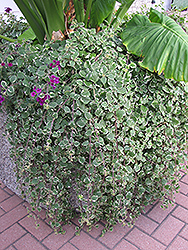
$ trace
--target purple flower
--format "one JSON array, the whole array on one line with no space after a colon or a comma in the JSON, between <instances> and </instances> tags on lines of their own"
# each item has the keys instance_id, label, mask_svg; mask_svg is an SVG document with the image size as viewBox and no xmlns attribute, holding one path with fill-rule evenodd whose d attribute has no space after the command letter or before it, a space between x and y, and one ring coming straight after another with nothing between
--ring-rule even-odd
<instances>
[{"instance_id":1,"label":"purple flower","mask_svg":"<svg viewBox=\"0 0 188 250\"><path fill-rule=\"evenodd\" d=\"M34 86L34 90L36 90L36 86Z\"/></svg>"},{"instance_id":2,"label":"purple flower","mask_svg":"<svg viewBox=\"0 0 188 250\"><path fill-rule=\"evenodd\" d=\"M43 105L47 99L50 99L50 95L49 95L44 92L42 92L46 95L42 98L38 97L36 99L37 103L38 101L40 105L43 106Z\"/></svg>"},{"instance_id":3,"label":"purple flower","mask_svg":"<svg viewBox=\"0 0 188 250\"><path fill-rule=\"evenodd\" d=\"M0 105L2 105L2 102L6 99L0 95Z\"/></svg>"},{"instance_id":4,"label":"purple flower","mask_svg":"<svg viewBox=\"0 0 188 250\"><path fill-rule=\"evenodd\" d=\"M57 61L56 64L56 66L59 66L60 65L60 61Z\"/></svg>"},{"instance_id":5,"label":"purple flower","mask_svg":"<svg viewBox=\"0 0 188 250\"><path fill-rule=\"evenodd\" d=\"M8 67L12 67L14 65L12 63L8 63Z\"/></svg>"},{"instance_id":6,"label":"purple flower","mask_svg":"<svg viewBox=\"0 0 188 250\"><path fill-rule=\"evenodd\" d=\"M50 63L49 66L52 67L53 65L53 63Z\"/></svg>"},{"instance_id":7,"label":"purple flower","mask_svg":"<svg viewBox=\"0 0 188 250\"><path fill-rule=\"evenodd\" d=\"M0 95L0 101L4 101L6 99Z\"/></svg>"},{"instance_id":8,"label":"purple flower","mask_svg":"<svg viewBox=\"0 0 188 250\"><path fill-rule=\"evenodd\" d=\"M58 70L61 70L61 68L62 67L58 66Z\"/></svg>"},{"instance_id":9,"label":"purple flower","mask_svg":"<svg viewBox=\"0 0 188 250\"><path fill-rule=\"evenodd\" d=\"M37 88L36 91L37 93L41 93L42 89Z\"/></svg>"},{"instance_id":10,"label":"purple flower","mask_svg":"<svg viewBox=\"0 0 188 250\"><path fill-rule=\"evenodd\" d=\"M33 97L37 94L33 91L32 93L31 93L32 98Z\"/></svg>"},{"instance_id":11,"label":"purple flower","mask_svg":"<svg viewBox=\"0 0 188 250\"><path fill-rule=\"evenodd\" d=\"M13 10L9 7L6 7L5 10L6 13L11 13L9 12Z\"/></svg>"},{"instance_id":12,"label":"purple flower","mask_svg":"<svg viewBox=\"0 0 188 250\"><path fill-rule=\"evenodd\" d=\"M52 75L48 77L51 79L50 80L50 84L53 88L54 90L56 88L54 84L54 83L57 84L59 83L59 77L54 76L56 75Z\"/></svg>"},{"instance_id":13,"label":"purple flower","mask_svg":"<svg viewBox=\"0 0 188 250\"><path fill-rule=\"evenodd\" d=\"M5 63L3 62L2 61L1 66L5 66Z\"/></svg>"},{"instance_id":14,"label":"purple flower","mask_svg":"<svg viewBox=\"0 0 188 250\"><path fill-rule=\"evenodd\" d=\"M57 65L52 65L52 68L55 68L56 66Z\"/></svg>"},{"instance_id":15,"label":"purple flower","mask_svg":"<svg viewBox=\"0 0 188 250\"><path fill-rule=\"evenodd\" d=\"M54 63L56 63L56 60L53 60Z\"/></svg>"}]
</instances>

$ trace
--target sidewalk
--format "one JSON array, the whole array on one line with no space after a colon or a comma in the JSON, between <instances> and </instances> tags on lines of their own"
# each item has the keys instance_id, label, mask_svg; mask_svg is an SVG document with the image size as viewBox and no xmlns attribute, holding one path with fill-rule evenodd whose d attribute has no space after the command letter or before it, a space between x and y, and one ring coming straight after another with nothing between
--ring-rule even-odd
<instances>
[{"instance_id":1,"label":"sidewalk","mask_svg":"<svg viewBox=\"0 0 188 250\"><path fill-rule=\"evenodd\" d=\"M160 207L160 202L157 203L152 206L148 206L145 214L141 215L133 228L123 227L120 225L115 226L113 232L108 232L104 237L100 238L100 233L104 226L101 221L99 225L98 229L94 228L89 233L85 227L81 232L79 237L75 235L75 228L77 223L76 218L71 225L63 226L66 231L65 235L56 235L47 223L44 211L40 212L40 226L37 230L35 227L35 221L33 217L28 217L26 207L29 206L28 203L19 198L2 183L0 187L0 250L46 250L108 250L159 250L188 250L188 176L182 171L182 177L180 181L180 192L176 196L176 203L164 211Z\"/></svg>"}]
</instances>

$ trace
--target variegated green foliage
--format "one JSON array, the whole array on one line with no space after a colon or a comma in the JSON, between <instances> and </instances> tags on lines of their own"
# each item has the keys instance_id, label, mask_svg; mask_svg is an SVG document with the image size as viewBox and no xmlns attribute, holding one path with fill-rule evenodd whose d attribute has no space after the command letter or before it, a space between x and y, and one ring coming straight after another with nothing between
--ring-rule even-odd
<instances>
[{"instance_id":1,"label":"variegated green foliage","mask_svg":"<svg viewBox=\"0 0 188 250\"><path fill-rule=\"evenodd\" d=\"M121 35L124 44L127 47L128 51L134 54L143 58L142 62L139 62L141 66L148 69L148 70L158 72L158 74L163 73L166 78L171 78L180 81L188 81L188 36L178 24L172 19L160 13L156 10L151 10L149 19L145 16L139 15L135 15L131 21L127 25Z\"/></svg>"},{"instance_id":2,"label":"variegated green foliage","mask_svg":"<svg viewBox=\"0 0 188 250\"><path fill-rule=\"evenodd\" d=\"M0 70L1 93L5 99L8 115L6 126L6 132L12 147L12 156L16 161L18 182L22 183L23 194L29 196L31 200L31 205L39 210L44 206L51 220L51 225L59 230L62 223L72 219L75 214L75 206L80 213L80 227L85 223L90 226L102 219L107 221L106 230L118 222L131 223L139 216L144 206L151 204L158 199L162 199L167 205L172 194L178 187L178 175L185 148L188 129L188 89L186 84L166 79L139 67L136 60L126 53L125 48L117 37L113 37L114 31L105 29L96 34L95 29L89 29L75 27L75 32L70 34L70 38L62 42L47 42L43 45L33 46L29 43L17 48L14 44L9 44L6 51L0 49L0 57L4 60L5 64ZM49 83L49 79L52 75L59 78L59 82L54 90ZM43 98L47 93L51 96L41 107L36 98ZM32 96L34 88L43 90L38 95ZM51 62L59 64L61 69L49 67ZM13 63L11 67L5 66L9 62Z\"/></svg>"}]
</instances>

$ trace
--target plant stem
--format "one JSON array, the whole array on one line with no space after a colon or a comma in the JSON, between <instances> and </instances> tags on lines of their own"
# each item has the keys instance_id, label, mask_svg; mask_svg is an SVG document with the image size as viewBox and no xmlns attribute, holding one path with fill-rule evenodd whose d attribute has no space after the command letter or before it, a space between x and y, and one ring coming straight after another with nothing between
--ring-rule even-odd
<instances>
[{"instance_id":1,"label":"plant stem","mask_svg":"<svg viewBox=\"0 0 188 250\"><path fill-rule=\"evenodd\" d=\"M14 39L12 39L8 37L1 35L0 34L0 38L6 40L10 42L18 42L18 40Z\"/></svg>"}]
</instances>

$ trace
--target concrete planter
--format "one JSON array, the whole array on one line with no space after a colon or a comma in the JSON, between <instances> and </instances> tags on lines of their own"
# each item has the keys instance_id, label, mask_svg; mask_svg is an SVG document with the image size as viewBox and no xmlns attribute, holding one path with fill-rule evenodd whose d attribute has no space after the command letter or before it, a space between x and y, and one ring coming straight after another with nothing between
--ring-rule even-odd
<instances>
[{"instance_id":1,"label":"concrete planter","mask_svg":"<svg viewBox=\"0 0 188 250\"><path fill-rule=\"evenodd\" d=\"M16 174L14 170L15 165L11 158L9 154L11 146L9 142L7 137L3 136L3 134L5 131L5 130L7 115L5 111L1 112L0 113L0 178L6 186L12 190L15 193L19 195L20 195L20 192L17 188L18 184L16 182Z\"/></svg>"}]
</instances>

